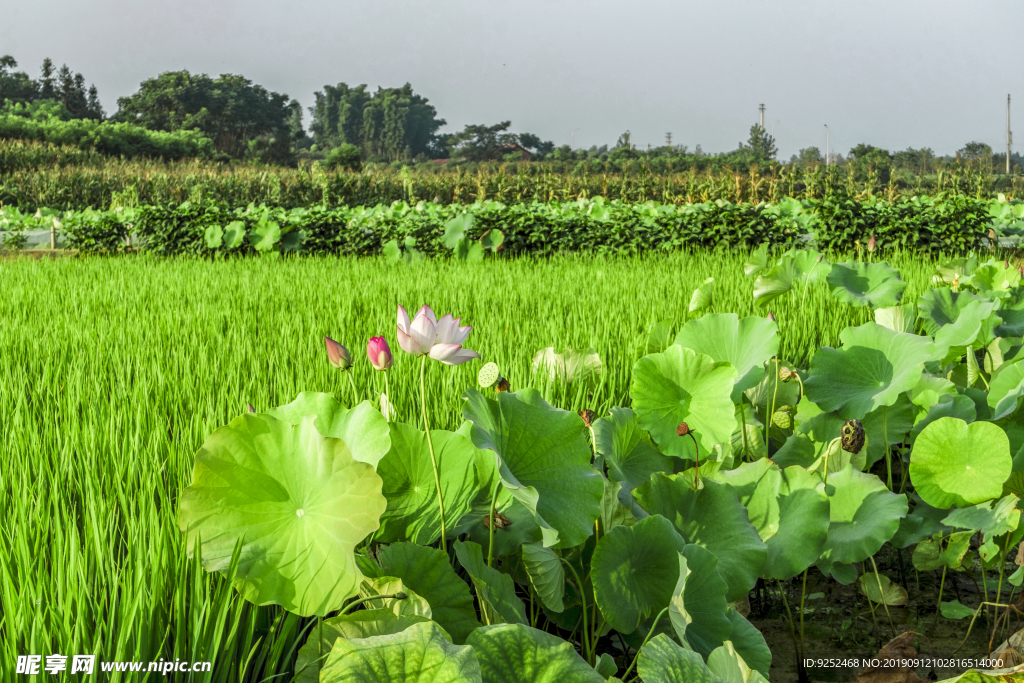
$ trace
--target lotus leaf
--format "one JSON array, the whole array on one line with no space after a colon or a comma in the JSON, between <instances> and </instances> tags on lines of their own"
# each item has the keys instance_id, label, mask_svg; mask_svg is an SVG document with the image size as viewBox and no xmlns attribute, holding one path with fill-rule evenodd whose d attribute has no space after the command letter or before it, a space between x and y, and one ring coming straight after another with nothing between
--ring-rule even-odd
<instances>
[{"instance_id":1,"label":"lotus leaf","mask_svg":"<svg viewBox=\"0 0 1024 683\"><path fill-rule=\"evenodd\" d=\"M726 611L733 628L729 640L733 645L736 651L743 659L750 668L767 677L771 666L772 654L762 634L742 615L731 607Z\"/></svg>"},{"instance_id":2,"label":"lotus leaf","mask_svg":"<svg viewBox=\"0 0 1024 683\"><path fill-rule=\"evenodd\" d=\"M919 543L915 548L912 557L913 565L920 571L930 571L942 568L955 569L961 566L964 557L969 550L970 538L974 535L974 531L967 531L963 532L955 532L947 536L940 533L934 534L929 540Z\"/></svg>"},{"instance_id":3,"label":"lotus leaf","mask_svg":"<svg viewBox=\"0 0 1024 683\"><path fill-rule=\"evenodd\" d=\"M859 580L860 591L872 602L879 605L896 606L906 606L908 599L908 593L902 586L892 583L888 577L874 572L870 572L862 575Z\"/></svg>"},{"instance_id":4,"label":"lotus leaf","mask_svg":"<svg viewBox=\"0 0 1024 683\"><path fill-rule=\"evenodd\" d=\"M964 507L984 502L1000 496L1003 484L1010 475L1012 464L1007 434L996 425L986 422L967 423L953 417L943 417L931 423L918 436L911 454L910 476L916 490L924 501L937 508Z\"/></svg>"},{"instance_id":5,"label":"lotus leaf","mask_svg":"<svg viewBox=\"0 0 1024 683\"><path fill-rule=\"evenodd\" d=\"M658 452L651 442L649 434L640 427L635 413L628 408L612 407L610 415L596 420L593 424L595 442L598 454L603 458L608 470L609 479L622 485L619 491L619 500L627 507L632 505L631 491L638 485L648 480L653 472L672 472L672 460Z\"/></svg>"},{"instance_id":6,"label":"lotus leaf","mask_svg":"<svg viewBox=\"0 0 1024 683\"><path fill-rule=\"evenodd\" d=\"M634 494L639 505L652 515L661 515L669 519L688 543L695 543L711 551L718 559L718 569L729 588L728 598L730 602L741 599L753 588L764 566L769 551L749 521L747 511L739 502L730 487L718 481L703 480L703 488L696 490L680 475L656 474L652 475L652 479L635 490Z\"/></svg>"},{"instance_id":7,"label":"lotus leaf","mask_svg":"<svg viewBox=\"0 0 1024 683\"><path fill-rule=\"evenodd\" d=\"M464 417L473 423L472 438L477 447L494 450L501 484L530 511L541 528L545 545L577 546L592 533L594 523L599 516L604 491L603 478L591 465L591 452L587 443L586 430L579 416L550 406L535 389L500 393L491 400L471 388L465 395Z\"/></svg>"},{"instance_id":8,"label":"lotus leaf","mask_svg":"<svg viewBox=\"0 0 1024 683\"><path fill-rule=\"evenodd\" d=\"M849 261L844 263L838 263L833 266L827 277L828 284L833 287L833 295L839 300L857 307L868 306L876 309L898 305L907 284L901 280L897 270L882 262L868 263L857 261Z\"/></svg>"},{"instance_id":9,"label":"lotus leaf","mask_svg":"<svg viewBox=\"0 0 1024 683\"><path fill-rule=\"evenodd\" d=\"M727 362L715 362L711 357L674 344L663 353L647 355L638 361L633 370L630 393L640 426L650 432L661 452L672 456L695 460L693 441L689 437L681 438L677 433L678 426L685 421L699 446L700 452L705 459L716 444L728 443L735 428L733 404L730 397L736 377L736 369Z\"/></svg>"},{"instance_id":10,"label":"lotus leaf","mask_svg":"<svg viewBox=\"0 0 1024 683\"><path fill-rule=\"evenodd\" d=\"M720 314L708 314L698 319L687 322L676 336L674 343L710 357L715 361L724 361L730 363L738 373L731 397L732 403L738 403L742 392L755 386L761 381L765 373L764 364L779 352L778 324L760 316L751 316L740 319L733 313Z\"/></svg>"},{"instance_id":11,"label":"lotus leaf","mask_svg":"<svg viewBox=\"0 0 1024 683\"><path fill-rule=\"evenodd\" d=\"M555 612L562 612L564 608L563 599L565 588L565 572L559 554L555 550L543 546L542 542L526 543L521 547L523 566L535 591L547 608Z\"/></svg>"},{"instance_id":12,"label":"lotus leaf","mask_svg":"<svg viewBox=\"0 0 1024 683\"><path fill-rule=\"evenodd\" d=\"M317 392L302 392L290 403L271 409L265 412L292 425L298 425L306 415L316 415L315 427L323 436L341 439L348 444L353 457L360 462L365 462L376 468L381 458L387 453L391 446L388 424L380 412L373 408L369 402L364 401L352 408L347 408L331 395Z\"/></svg>"},{"instance_id":13,"label":"lotus leaf","mask_svg":"<svg viewBox=\"0 0 1024 683\"><path fill-rule=\"evenodd\" d=\"M973 506L952 511L941 523L952 527L980 531L987 537L1004 535L1016 529L1019 523L1021 513L1017 506L1019 499L1016 495L1008 495L999 500L995 500Z\"/></svg>"},{"instance_id":14,"label":"lotus leaf","mask_svg":"<svg viewBox=\"0 0 1024 683\"><path fill-rule=\"evenodd\" d=\"M638 671L644 683L722 683L719 679L711 673L701 656L692 650L684 649L665 634L658 634L641 648L638 658Z\"/></svg>"},{"instance_id":15,"label":"lotus leaf","mask_svg":"<svg viewBox=\"0 0 1024 683\"><path fill-rule=\"evenodd\" d=\"M510 623L526 623L527 619L523 602L516 594L512 578L487 565L484 561L481 548L477 543L456 541L453 545L457 558L470 577L481 598L501 620Z\"/></svg>"},{"instance_id":16,"label":"lotus leaf","mask_svg":"<svg viewBox=\"0 0 1024 683\"><path fill-rule=\"evenodd\" d=\"M384 683L482 683L480 667L472 647L455 645L446 640L441 629L432 622L414 624L397 633L363 638L337 639L320 676L321 683L349 683L357 681Z\"/></svg>"},{"instance_id":17,"label":"lotus leaf","mask_svg":"<svg viewBox=\"0 0 1024 683\"><path fill-rule=\"evenodd\" d=\"M411 425L393 422L390 426L391 448L377 465L377 471L384 483L383 493L388 503L375 539L380 543L407 539L428 546L441 536L441 524L436 485L426 435ZM468 436L455 432L432 430L431 434L446 514L447 532L451 533L460 519L478 505L488 505L496 476L494 453L476 448Z\"/></svg>"},{"instance_id":18,"label":"lotus leaf","mask_svg":"<svg viewBox=\"0 0 1024 683\"><path fill-rule=\"evenodd\" d=\"M823 572L830 571L833 564L846 564L864 561L879 551L884 543L891 539L899 528L901 518L906 515L908 508L907 496L891 493L877 476L857 471L849 466L841 471L829 476L826 488L830 502L830 523L827 540L818 563Z\"/></svg>"},{"instance_id":19,"label":"lotus leaf","mask_svg":"<svg viewBox=\"0 0 1024 683\"><path fill-rule=\"evenodd\" d=\"M241 542L241 553L234 585L245 598L258 605L277 604L302 616L321 615L340 608L346 599L355 594L362 577L353 558L354 547L376 529L387 502L381 494L382 481L370 465L356 461L344 441L322 436L314 426L315 417L309 414L295 427L270 415L244 414L210 435L197 454L192 484L181 495L178 526L185 533L188 552L193 553L197 542L202 538L202 562L207 571L222 571L229 566L235 546Z\"/></svg>"},{"instance_id":20,"label":"lotus leaf","mask_svg":"<svg viewBox=\"0 0 1024 683\"><path fill-rule=\"evenodd\" d=\"M988 403L992 410L992 420L999 420L1015 414L1024 402L1024 360L1019 360L1002 366L993 376L988 395Z\"/></svg>"},{"instance_id":21,"label":"lotus leaf","mask_svg":"<svg viewBox=\"0 0 1024 683\"><path fill-rule=\"evenodd\" d=\"M777 265L759 274L754 285L754 297L756 305L763 307L792 289L802 282L804 287L827 276L833 266L816 250L791 250L779 258Z\"/></svg>"},{"instance_id":22,"label":"lotus leaf","mask_svg":"<svg viewBox=\"0 0 1024 683\"><path fill-rule=\"evenodd\" d=\"M732 624L726 612L726 595L727 587L717 570L717 559L707 549L691 544L677 555L678 569L678 578L669 603L669 615L671 624L679 640L705 656L728 639L732 631Z\"/></svg>"},{"instance_id":23,"label":"lotus leaf","mask_svg":"<svg viewBox=\"0 0 1024 683\"><path fill-rule=\"evenodd\" d=\"M694 290L688 309L689 313L697 313L709 308L712 306L714 289L714 278L712 277L707 279Z\"/></svg>"},{"instance_id":24,"label":"lotus leaf","mask_svg":"<svg viewBox=\"0 0 1024 683\"><path fill-rule=\"evenodd\" d=\"M707 663L709 670L724 683L767 683L767 679L759 672L751 669L737 651L731 641L726 641L723 645L717 648L709 655Z\"/></svg>"},{"instance_id":25,"label":"lotus leaf","mask_svg":"<svg viewBox=\"0 0 1024 683\"><path fill-rule=\"evenodd\" d=\"M587 664L577 653L572 644L552 634L520 624L499 624L479 628L469 637L468 644L472 646L478 660L483 680L489 683L604 683L604 677Z\"/></svg>"},{"instance_id":26,"label":"lotus leaf","mask_svg":"<svg viewBox=\"0 0 1024 683\"><path fill-rule=\"evenodd\" d=\"M922 377L924 361L930 359L934 351L932 342L925 338L893 331L874 323L868 323L859 327L848 327L839 334L844 346L839 349L824 347L818 350L812 358L809 376L804 383L808 398L825 411L836 411L845 419L860 419L879 406L892 406L901 394L914 388Z\"/></svg>"},{"instance_id":27,"label":"lotus leaf","mask_svg":"<svg viewBox=\"0 0 1024 683\"><path fill-rule=\"evenodd\" d=\"M881 325L897 332L914 334L917 315L916 306L912 305L900 305L883 308L876 308L873 313L875 322Z\"/></svg>"},{"instance_id":28,"label":"lotus leaf","mask_svg":"<svg viewBox=\"0 0 1024 683\"><path fill-rule=\"evenodd\" d=\"M600 357L595 350L591 348L586 351L566 348L560 353L555 353L554 347L548 347L538 351L534 356L531 367L534 372L546 377L548 381L570 383L598 378L603 372L603 365Z\"/></svg>"}]
</instances>

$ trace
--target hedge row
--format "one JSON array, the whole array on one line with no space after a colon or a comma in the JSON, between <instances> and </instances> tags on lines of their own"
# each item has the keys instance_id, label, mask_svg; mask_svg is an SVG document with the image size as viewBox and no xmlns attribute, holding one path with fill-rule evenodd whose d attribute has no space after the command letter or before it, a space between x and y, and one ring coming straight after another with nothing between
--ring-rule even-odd
<instances>
[{"instance_id":1,"label":"hedge row","mask_svg":"<svg viewBox=\"0 0 1024 683\"><path fill-rule=\"evenodd\" d=\"M504 253L547 255L560 252L585 251L600 254L630 254L687 247L730 247L785 246L811 241L826 250L849 250L874 238L880 251L896 248L945 253L968 251L980 247L993 229L1002 234L986 202L962 196L943 196L892 202L834 197L815 202L788 200L780 204L733 204L722 202L689 205L625 204L601 200L505 205L498 202L484 202L468 206L397 202L387 207L284 209L251 206L235 210L211 204L186 203L176 206L146 206L131 211L81 212L64 218L69 247L92 251L107 251L122 248L130 231L134 243L156 254L209 256L214 252L251 253L259 235L266 235L268 220L280 231L285 248L313 254L370 255L381 253L388 242L396 241L431 256L451 252L441 243L449 220L467 212L474 218L466 236L472 240L495 228L504 234ZM207 237L210 226L225 226L235 221L242 221L249 236L236 247L212 249Z\"/></svg>"}]
</instances>

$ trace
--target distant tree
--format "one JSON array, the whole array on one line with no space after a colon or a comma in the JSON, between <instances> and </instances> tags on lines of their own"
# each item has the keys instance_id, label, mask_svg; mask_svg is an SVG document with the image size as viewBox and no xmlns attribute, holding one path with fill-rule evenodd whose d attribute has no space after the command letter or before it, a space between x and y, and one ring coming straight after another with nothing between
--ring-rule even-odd
<instances>
[{"instance_id":1,"label":"distant tree","mask_svg":"<svg viewBox=\"0 0 1024 683\"><path fill-rule=\"evenodd\" d=\"M551 153L555 148L555 144L551 141L542 141L539 136L529 133L523 133L518 136L519 144L524 148L531 151L536 156L542 158Z\"/></svg>"},{"instance_id":2,"label":"distant tree","mask_svg":"<svg viewBox=\"0 0 1024 683\"><path fill-rule=\"evenodd\" d=\"M88 118L99 120L105 119L105 113L98 96L98 91L95 85L91 85L88 92L87 106L88 112Z\"/></svg>"},{"instance_id":3,"label":"distant tree","mask_svg":"<svg viewBox=\"0 0 1024 683\"><path fill-rule=\"evenodd\" d=\"M973 141L968 143L962 148L956 151L956 155L961 161L967 164L974 164L984 169L991 170L993 165L992 156L992 148L988 145L981 142Z\"/></svg>"},{"instance_id":4,"label":"distant tree","mask_svg":"<svg viewBox=\"0 0 1024 683\"><path fill-rule=\"evenodd\" d=\"M325 161L328 166L344 168L349 170L360 171L362 164L362 157L360 148L354 145L346 143L342 144L332 149L326 156Z\"/></svg>"},{"instance_id":5,"label":"distant tree","mask_svg":"<svg viewBox=\"0 0 1024 683\"><path fill-rule=\"evenodd\" d=\"M39 80L39 99L56 99L56 94L55 81L54 76L55 68L51 59L48 57L44 59L41 68L41 76Z\"/></svg>"},{"instance_id":6,"label":"distant tree","mask_svg":"<svg viewBox=\"0 0 1024 683\"><path fill-rule=\"evenodd\" d=\"M193 75L187 71L167 72L143 82L136 94L118 99L119 110L113 118L118 121L131 122L149 129L170 131L197 129L212 140L216 151L227 156L255 158L265 162L291 163L293 159L291 124L294 112L287 95L269 91L240 75L223 74L214 80L205 74Z\"/></svg>"},{"instance_id":7,"label":"distant tree","mask_svg":"<svg viewBox=\"0 0 1024 683\"><path fill-rule=\"evenodd\" d=\"M502 156L501 148L507 145L517 144L518 136L507 131L511 124L509 120L491 126L481 125L468 125L461 131L449 137L449 151L452 157L472 161L486 161L498 159Z\"/></svg>"},{"instance_id":8,"label":"distant tree","mask_svg":"<svg viewBox=\"0 0 1024 683\"><path fill-rule=\"evenodd\" d=\"M766 132L764 128L757 123L750 128L750 136L747 143L747 147L752 151L753 160L757 162L763 162L775 159L777 152L774 137Z\"/></svg>"},{"instance_id":9,"label":"distant tree","mask_svg":"<svg viewBox=\"0 0 1024 683\"><path fill-rule=\"evenodd\" d=\"M893 167L908 170L914 173L923 175L934 170L936 159L934 152L929 148L915 149L909 148L905 150L893 153Z\"/></svg>"},{"instance_id":10,"label":"distant tree","mask_svg":"<svg viewBox=\"0 0 1024 683\"><path fill-rule=\"evenodd\" d=\"M823 163L825 157L817 146L810 147L801 149L797 154L792 156L790 162L805 167Z\"/></svg>"},{"instance_id":11,"label":"distant tree","mask_svg":"<svg viewBox=\"0 0 1024 683\"><path fill-rule=\"evenodd\" d=\"M19 65L12 55L0 56L0 104L8 99L14 102L29 102L37 98L38 92L38 85L31 79L27 73L13 71Z\"/></svg>"}]
</instances>

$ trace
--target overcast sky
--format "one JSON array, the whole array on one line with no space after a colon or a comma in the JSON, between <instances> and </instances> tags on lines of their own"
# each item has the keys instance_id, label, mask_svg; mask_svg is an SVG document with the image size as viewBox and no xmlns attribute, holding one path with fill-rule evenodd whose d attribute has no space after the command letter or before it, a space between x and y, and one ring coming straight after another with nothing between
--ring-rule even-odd
<instances>
[{"instance_id":1,"label":"overcast sky","mask_svg":"<svg viewBox=\"0 0 1024 683\"><path fill-rule=\"evenodd\" d=\"M451 132L467 124L512 120L513 130L580 146L611 144L628 128L637 146L661 145L670 131L674 143L716 152L734 149L757 120L759 103L766 105L765 128L774 131L782 158L810 145L825 148L827 123L834 151L845 152L861 141L893 150L924 146L946 155L974 139L1004 150L1006 94L1015 96L1024 146L1024 4L1018 0L861 0L842 2L823 0L588 1L546 0L380 0L359 2L331 0L0 0L0 54L12 54L34 78L44 57L66 64L96 84L108 114L116 110L116 98L134 92L142 80L164 71L186 69L210 74L237 73L310 106L315 89L339 82L389 87L407 83L433 103Z\"/></svg>"}]
</instances>

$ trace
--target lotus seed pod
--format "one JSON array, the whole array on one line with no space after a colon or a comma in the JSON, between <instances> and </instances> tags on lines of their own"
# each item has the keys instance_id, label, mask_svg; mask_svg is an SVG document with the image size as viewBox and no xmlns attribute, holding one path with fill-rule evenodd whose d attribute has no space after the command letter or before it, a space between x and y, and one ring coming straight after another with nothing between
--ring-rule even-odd
<instances>
[{"instance_id":1,"label":"lotus seed pod","mask_svg":"<svg viewBox=\"0 0 1024 683\"><path fill-rule=\"evenodd\" d=\"M790 429L792 426L792 416L787 412L779 410L772 415L772 423L777 427L781 429Z\"/></svg>"},{"instance_id":2,"label":"lotus seed pod","mask_svg":"<svg viewBox=\"0 0 1024 683\"><path fill-rule=\"evenodd\" d=\"M794 378L797 372L784 366L779 369L779 380L785 383L788 382Z\"/></svg>"},{"instance_id":3,"label":"lotus seed pod","mask_svg":"<svg viewBox=\"0 0 1024 683\"><path fill-rule=\"evenodd\" d=\"M683 436L690 435L691 431L686 422L681 422L677 428L677 436Z\"/></svg>"},{"instance_id":4,"label":"lotus seed pod","mask_svg":"<svg viewBox=\"0 0 1024 683\"><path fill-rule=\"evenodd\" d=\"M499 377L498 381L494 388L497 393L510 391L510 385L509 381L505 378Z\"/></svg>"},{"instance_id":5,"label":"lotus seed pod","mask_svg":"<svg viewBox=\"0 0 1024 683\"><path fill-rule=\"evenodd\" d=\"M596 415L594 411L587 409L578 412L586 427L591 427L594 419Z\"/></svg>"},{"instance_id":6,"label":"lotus seed pod","mask_svg":"<svg viewBox=\"0 0 1024 683\"><path fill-rule=\"evenodd\" d=\"M858 454L864 446L865 440L865 432L863 426L859 420L852 419L845 422L841 429L841 442L843 450L854 454Z\"/></svg>"},{"instance_id":7,"label":"lotus seed pod","mask_svg":"<svg viewBox=\"0 0 1024 683\"><path fill-rule=\"evenodd\" d=\"M478 384L483 388L491 388L500 380L500 374L498 366L493 362L488 362L481 367L478 373Z\"/></svg>"},{"instance_id":8,"label":"lotus seed pod","mask_svg":"<svg viewBox=\"0 0 1024 683\"><path fill-rule=\"evenodd\" d=\"M513 524L511 520L499 512L495 511L494 514L495 530L502 530L512 525ZM489 515L485 515L483 521L485 528L490 529L490 523Z\"/></svg>"}]
</instances>

